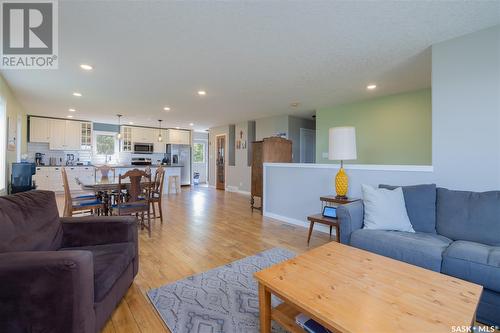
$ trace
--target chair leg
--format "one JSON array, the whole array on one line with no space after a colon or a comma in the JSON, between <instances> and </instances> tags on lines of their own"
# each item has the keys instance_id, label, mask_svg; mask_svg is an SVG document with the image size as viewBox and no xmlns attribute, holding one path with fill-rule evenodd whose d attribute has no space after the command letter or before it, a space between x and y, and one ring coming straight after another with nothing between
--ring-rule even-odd
<instances>
[{"instance_id":1,"label":"chair leg","mask_svg":"<svg viewBox=\"0 0 500 333\"><path fill-rule=\"evenodd\" d=\"M158 202L158 208L160 216L160 220L163 225L163 218L162 209L162 205L161 198Z\"/></svg>"},{"instance_id":2,"label":"chair leg","mask_svg":"<svg viewBox=\"0 0 500 333\"><path fill-rule=\"evenodd\" d=\"M150 204L151 207L152 205L153 217L154 218L156 218L156 213L155 208L154 201L151 201Z\"/></svg>"},{"instance_id":3,"label":"chair leg","mask_svg":"<svg viewBox=\"0 0 500 333\"><path fill-rule=\"evenodd\" d=\"M151 225L150 212L148 211L147 213L148 227L147 226L148 232L148 236L151 237Z\"/></svg>"}]
</instances>

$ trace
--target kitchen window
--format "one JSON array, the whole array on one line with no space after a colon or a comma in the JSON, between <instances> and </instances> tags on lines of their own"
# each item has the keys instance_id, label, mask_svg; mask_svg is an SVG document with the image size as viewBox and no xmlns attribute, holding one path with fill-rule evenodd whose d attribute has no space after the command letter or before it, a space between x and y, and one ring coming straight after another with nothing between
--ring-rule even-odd
<instances>
[{"instance_id":1,"label":"kitchen window","mask_svg":"<svg viewBox=\"0 0 500 333\"><path fill-rule=\"evenodd\" d=\"M205 144L203 143L194 143L193 148L193 162L196 163L205 163Z\"/></svg>"},{"instance_id":2,"label":"kitchen window","mask_svg":"<svg viewBox=\"0 0 500 333\"><path fill-rule=\"evenodd\" d=\"M94 129L94 156L99 157L97 162L101 163L102 162L107 163L113 160L117 161L118 155L118 147L119 143L117 137L116 138L117 133L112 132L96 131ZM99 160L104 157L104 162Z\"/></svg>"},{"instance_id":3,"label":"kitchen window","mask_svg":"<svg viewBox=\"0 0 500 333\"><path fill-rule=\"evenodd\" d=\"M113 155L115 152L115 138L113 135L109 135L97 134L96 137L96 151L97 155Z\"/></svg>"}]
</instances>

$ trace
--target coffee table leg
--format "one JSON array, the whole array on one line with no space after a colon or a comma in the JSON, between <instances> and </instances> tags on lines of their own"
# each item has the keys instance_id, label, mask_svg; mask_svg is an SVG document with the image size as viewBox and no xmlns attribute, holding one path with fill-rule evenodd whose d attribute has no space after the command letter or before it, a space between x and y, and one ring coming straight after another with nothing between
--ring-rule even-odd
<instances>
[{"instance_id":1,"label":"coffee table leg","mask_svg":"<svg viewBox=\"0 0 500 333\"><path fill-rule=\"evenodd\" d=\"M310 226L308 235L307 244L309 245L310 240L313 229L314 223L313 221L310 221Z\"/></svg>"},{"instance_id":2,"label":"coffee table leg","mask_svg":"<svg viewBox=\"0 0 500 333\"><path fill-rule=\"evenodd\" d=\"M260 323L260 333L271 333L271 295L269 291L265 288L266 287L259 282L259 301Z\"/></svg>"}]
</instances>

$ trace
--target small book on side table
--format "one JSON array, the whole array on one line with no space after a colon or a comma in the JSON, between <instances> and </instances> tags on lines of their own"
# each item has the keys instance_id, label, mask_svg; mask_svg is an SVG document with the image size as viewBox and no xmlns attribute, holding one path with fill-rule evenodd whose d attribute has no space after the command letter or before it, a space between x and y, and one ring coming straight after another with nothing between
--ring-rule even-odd
<instances>
[{"instance_id":1,"label":"small book on side table","mask_svg":"<svg viewBox=\"0 0 500 333\"><path fill-rule=\"evenodd\" d=\"M305 332L312 333L333 333L327 329L323 326L314 320L302 313L301 313L295 317L296 322Z\"/></svg>"}]
</instances>

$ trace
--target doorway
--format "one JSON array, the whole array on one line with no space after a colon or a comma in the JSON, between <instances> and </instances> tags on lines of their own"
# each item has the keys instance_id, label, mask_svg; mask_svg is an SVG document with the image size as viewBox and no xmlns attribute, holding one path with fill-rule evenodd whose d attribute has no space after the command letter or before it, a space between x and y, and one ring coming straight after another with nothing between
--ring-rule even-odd
<instances>
[{"instance_id":1,"label":"doorway","mask_svg":"<svg viewBox=\"0 0 500 333\"><path fill-rule=\"evenodd\" d=\"M304 128L300 128L300 163L315 163L315 148L316 130L308 129Z\"/></svg>"},{"instance_id":2,"label":"doorway","mask_svg":"<svg viewBox=\"0 0 500 333\"><path fill-rule=\"evenodd\" d=\"M226 154L225 156L226 150L226 135L224 134L222 135L217 135L216 138L216 188L220 190L225 190L225 162Z\"/></svg>"}]
</instances>

